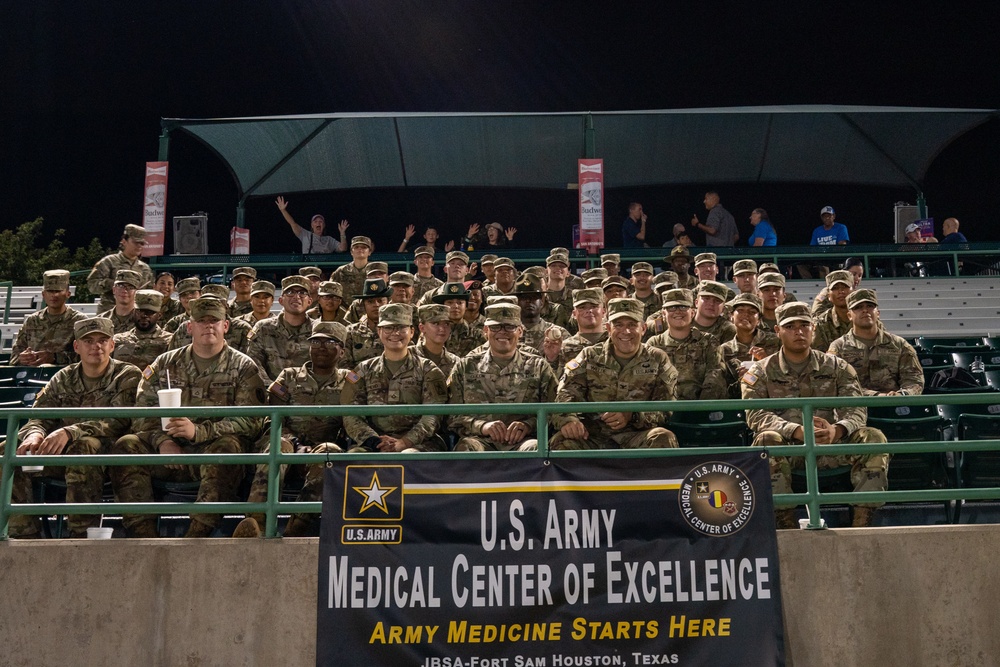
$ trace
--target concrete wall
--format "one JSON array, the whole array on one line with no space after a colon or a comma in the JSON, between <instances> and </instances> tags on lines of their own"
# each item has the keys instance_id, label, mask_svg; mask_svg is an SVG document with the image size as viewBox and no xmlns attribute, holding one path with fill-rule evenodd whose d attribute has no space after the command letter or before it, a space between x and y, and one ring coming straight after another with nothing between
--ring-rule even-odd
<instances>
[{"instance_id":1,"label":"concrete wall","mask_svg":"<svg viewBox=\"0 0 1000 667\"><path fill-rule=\"evenodd\" d=\"M145 665L226 665L294 666L315 664L317 540L166 540L16 541L0 543L0 665ZM995 630L1000 577L993 563L1000 550L1000 525L779 532L779 550L789 662L800 666L995 665L1000 659L1000 633Z\"/></svg>"}]
</instances>

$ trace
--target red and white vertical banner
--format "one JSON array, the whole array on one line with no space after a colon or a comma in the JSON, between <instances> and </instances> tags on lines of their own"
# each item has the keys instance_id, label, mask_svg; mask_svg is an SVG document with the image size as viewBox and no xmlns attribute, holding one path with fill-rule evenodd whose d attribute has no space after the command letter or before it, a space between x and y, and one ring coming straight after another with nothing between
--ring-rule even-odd
<instances>
[{"instance_id":1,"label":"red and white vertical banner","mask_svg":"<svg viewBox=\"0 0 1000 667\"><path fill-rule=\"evenodd\" d=\"M578 185L580 197L579 214L580 223L579 227L580 247L585 248L591 253L595 253L604 247L603 176L603 159L579 159L578 164Z\"/></svg>"},{"instance_id":2,"label":"red and white vertical banner","mask_svg":"<svg viewBox=\"0 0 1000 667\"><path fill-rule=\"evenodd\" d=\"M146 229L146 244L142 252L142 256L162 256L164 252L166 208L168 173L168 162L147 162L145 171L144 206L142 226Z\"/></svg>"},{"instance_id":3,"label":"red and white vertical banner","mask_svg":"<svg viewBox=\"0 0 1000 667\"><path fill-rule=\"evenodd\" d=\"M230 239L230 255L246 255L250 254L250 230L245 228L232 227Z\"/></svg>"}]
</instances>

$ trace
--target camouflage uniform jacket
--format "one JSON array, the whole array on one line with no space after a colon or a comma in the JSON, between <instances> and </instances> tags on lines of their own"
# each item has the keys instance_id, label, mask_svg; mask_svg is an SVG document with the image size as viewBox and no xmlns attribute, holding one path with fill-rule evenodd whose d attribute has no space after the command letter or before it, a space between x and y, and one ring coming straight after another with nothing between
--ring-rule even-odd
<instances>
[{"instance_id":1,"label":"camouflage uniform jacket","mask_svg":"<svg viewBox=\"0 0 1000 667\"><path fill-rule=\"evenodd\" d=\"M705 400L726 399L727 393L722 354L718 341L712 336L693 328L684 340L678 340L671 337L669 331L658 335L649 340L648 345L665 351L678 372L676 398L683 400Z\"/></svg>"},{"instance_id":2,"label":"camouflage uniform jacket","mask_svg":"<svg viewBox=\"0 0 1000 667\"><path fill-rule=\"evenodd\" d=\"M418 303L423 295L429 292L432 292L444 284L441 280L432 275L428 277L424 277L414 274L414 295L411 303Z\"/></svg>"},{"instance_id":3,"label":"camouflage uniform jacket","mask_svg":"<svg viewBox=\"0 0 1000 667\"><path fill-rule=\"evenodd\" d=\"M837 314L835 308L832 308L815 319L815 330L812 348L821 352L826 352L829 348L831 343L851 330L851 322L847 319L840 319Z\"/></svg>"},{"instance_id":4,"label":"camouflage uniform jacket","mask_svg":"<svg viewBox=\"0 0 1000 667\"><path fill-rule=\"evenodd\" d=\"M261 320L256 319L255 315L251 312L239 316L232 319L245 322L250 325L251 329L255 325ZM275 316L275 314L269 314L268 316L261 319L269 319ZM314 319L311 313L310 318Z\"/></svg>"},{"instance_id":5,"label":"camouflage uniform jacket","mask_svg":"<svg viewBox=\"0 0 1000 667\"><path fill-rule=\"evenodd\" d=\"M729 389L729 398L738 399L742 396L739 384L739 372L742 362L751 361L750 352L751 347L760 347L764 349L764 355L769 356L777 352L780 348L780 342L775 334L764 332L758 329L749 345L743 344L734 336L720 346L726 370L726 378Z\"/></svg>"},{"instance_id":6,"label":"camouflage uniform jacket","mask_svg":"<svg viewBox=\"0 0 1000 667\"><path fill-rule=\"evenodd\" d=\"M225 336L225 340L230 347L246 354L249 346L249 336L254 326L240 319L229 318L229 328ZM191 344L192 340L186 326L181 326L174 332L169 341L169 349L178 349L187 345Z\"/></svg>"},{"instance_id":7,"label":"camouflage uniform jacket","mask_svg":"<svg viewBox=\"0 0 1000 667\"><path fill-rule=\"evenodd\" d=\"M571 334L564 328L546 321L543 319L529 328L525 326L521 341L523 345L533 351L534 354L544 356L544 352L543 348L545 335L551 329L555 329L559 331L561 340L565 340L571 337Z\"/></svg>"},{"instance_id":8,"label":"camouflage uniform jacket","mask_svg":"<svg viewBox=\"0 0 1000 667\"><path fill-rule=\"evenodd\" d=\"M678 288L689 289L693 290L696 289L699 281L696 275L689 273L686 277L678 276L678 282L675 287Z\"/></svg>"},{"instance_id":9,"label":"camouflage uniform jacket","mask_svg":"<svg viewBox=\"0 0 1000 667\"><path fill-rule=\"evenodd\" d=\"M119 316L113 306L110 310L98 313L95 317L101 317L111 319L113 324L115 334L124 333L131 329L135 326L135 313L134 309L128 314L124 316Z\"/></svg>"},{"instance_id":10,"label":"camouflage uniform jacket","mask_svg":"<svg viewBox=\"0 0 1000 667\"><path fill-rule=\"evenodd\" d=\"M566 281L567 287L570 291L570 294L574 290L580 289L584 289L585 285L584 281L577 274L571 273L567 276Z\"/></svg>"},{"instance_id":11,"label":"camouflage uniform jacket","mask_svg":"<svg viewBox=\"0 0 1000 667\"><path fill-rule=\"evenodd\" d=\"M182 311L167 321L163 326L164 329L172 333L181 328L181 325L188 321L190 317L188 313Z\"/></svg>"},{"instance_id":12,"label":"camouflage uniform jacket","mask_svg":"<svg viewBox=\"0 0 1000 667\"><path fill-rule=\"evenodd\" d=\"M571 310L558 303L549 302L543 308L540 314L542 319L555 325L561 327L571 334L576 332L577 326L575 321L571 316Z\"/></svg>"},{"instance_id":13,"label":"camouflage uniform jacket","mask_svg":"<svg viewBox=\"0 0 1000 667\"><path fill-rule=\"evenodd\" d=\"M173 318L180 314L184 313L184 308L177 299L171 299L164 299L162 308L161 309L161 321L165 323L169 322Z\"/></svg>"},{"instance_id":14,"label":"camouflage uniform jacket","mask_svg":"<svg viewBox=\"0 0 1000 667\"><path fill-rule=\"evenodd\" d=\"M856 373L845 360L811 349L807 367L800 375L796 375L787 362L781 349L779 352L755 363L741 379L742 399L766 398L860 396L861 390ZM794 431L802 424L802 408L794 407L780 410L748 409L746 415L748 426L756 434L766 431L775 431L791 442ZM841 408L824 408L815 410L814 415L825 419L832 424L843 424L849 435L866 424L867 408L852 406Z\"/></svg>"},{"instance_id":15,"label":"camouflage uniform jacket","mask_svg":"<svg viewBox=\"0 0 1000 667\"><path fill-rule=\"evenodd\" d=\"M445 348L450 352L460 357L464 357L471 351L478 346L484 344L486 340L481 327L477 328L472 327L464 320L458 323L452 323L452 330L448 339L445 344Z\"/></svg>"},{"instance_id":16,"label":"camouflage uniform jacket","mask_svg":"<svg viewBox=\"0 0 1000 667\"><path fill-rule=\"evenodd\" d=\"M65 312L59 315L51 315L46 308L26 316L13 345L9 365L14 366L19 365L19 355L28 348L34 351L48 351L54 353L54 365L65 365L78 361L78 356L73 349L74 325L78 321L88 317L67 305Z\"/></svg>"},{"instance_id":17,"label":"camouflage uniform jacket","mask_svg":"<svg viewBox=\"0 0 1000 667\"><path fill-rule=\"evenodd\" d=\"M492 404L547 403L552 401L556 394L557 379L545 359L515 351L514 357L505 366L495 363L490 351L479 354L467 356L458 363L448 378L449 404ZM484 424L498 419L507 425L515 421L524 422L532 432L536 429L537 418L534 414L498 414L452 415L448 417L448 427L460 437L481 436Z\"/></svg>"},{"instance_id":18,"label":"camouflage uniform jacket","mask_svg":"<svg viewBox=\"0 0 1000 667\"><path fill-rule=\"evenodd\" d=\"M444 375L434 363L409 353L395 376L391 375L383 355L361 362L356 370L347 374L341 402L346 405L377 405L432 404L446 403L447 389ZM418 448L438 430L441 420L440 415L382 415L375 417L344 416L344 424L350 438L359 444L371 437L381 435L404 437Z\"/></svg>"},{"instance_id":19,"label":"camouflage uniform jacket","mask_svg":"<svg viewBox=\"0 0 1000 667\"><path fill-rule=\"evenodd\" d=\"M300 366L310 360L308 338L311 334L312 321L306 318L303 324L296 326L287 325L283 311L275 317L263 320L255 325L247 337L249 345L247 353L264 371L268 378L276 378L283 369Z\"/></svg>"},{"instance_id":20,"label":"camouflage uniform jacket","mask_svg":"<svg viewBox=\"0 0 1000 667\"><path fill-rule=\"evenodd\" d=\"M823 287L821 291L814 297L811 309L811 315L815 318L831 309L833 305L828 296L830 290L826 287Z\"/></svg>"},{"instance_id":21,"label":"camouflage uniform jacket","mask_svg":"<svg viewBox=\"0 0 1000 667\"><path fill-rule=\"evenodd\" d=\"M354 296L362 294L367 272L367 266L357 269L352 261L337 268L330 276L330 280L340 283L343 289L343 295L344 301L348 301L352 300Z\"/></svg>"},{"instance_id":22,"label":"camouflage uniform jacket","mask_svg":"<svg viewBox=\"0 0 1000 667\"><path fill-rule=\"evenodd\" d=\"M585 348L597 344L602 344L607 340L608 335L606 330L602 330L599 339L593 342L579 333L563 340L562 346L559 357L556 362L558 365L554 370L561 375L567 363L575 358Z\"/></svg>"},{"instance_id":23,"label":"camouflage uniform jacket","mask_svg":"<svg viewBox=\"0 0 1000 667\"><path fill-rule=\"evenodd\" d=\"M652 291L647 297L640 297L633 294L633 298L637 299L644 304L644 318L648 318L661 311L662 305L662 301L660 295Z\"/></svg>"},{"instance_id":24,"label":"camouflage uniform jacket","mask_svg":"<svg viewBox=\"0 0 1000 667\"><path fill-rule=\"evenodd\" d=\"M622 368L614 356L611 341L588 347L567 364L557 387L556 402L673 401L678 374L665 352L642 343L638 352ZM571 422L582 421L592 437L607 438L616 433L599 418L600 413L561 413L550 416L551 424L557 429ZM663 426L670 413L665 411L635 412L629 429L642 430Z\"/></svg>"},{"instance_id":25,"label":"camouflage uniform jacket","mask_svg":"<svg viewBox=\"0 0 1000 667\"><path fill-rule=\"evenodd\" d=\"M244 301L237 301L235 299L228 304L230 317L233 318L252 312L252 304L250 300Z\"/></svg>"},{"instance_id":26,"label":"camouflage uniform jacket","mask_svg":"<svg viewBox=\"0 0 1000 667\"><path fill-rule=\"evenodd\" d=\"M135 405L137 388L141 379L139 369L130 364L112 359L96 387L89 389L85 385L81 363L75 363L59 370L39 392L33 405L38 408L129 407ZM18 431L21 440L36 432L44 437L59 428L64 428L74 440L84 437L91 437L116 439L129 431L129 420L125 418L113 418L107 417L85 421L69 418L31 419Z\"/></svg>"},{"instance_id":27,"label":"camouflage uniform jacket","mask_svg":"<svg viewBox=\"0 0 1000 667\"><path fill-rule=\"evenodd\" d=\"M115 304L112 291L115 277L118 270L126 269L139 272L141 276L142 283L139 288L145 288L154 284L154 275L149 265L139 259L133 261L128 259L122 251L114 254L105 256L95 264L87 279L87 287L90 292L101 297L99 309L106 309L113 308Z\"/></svg>"},{"instance_id":28,"label":"camouflage uniform jacket","mask_svg":"<svg viewBox=\"0 0 1000 667\"><path fill-rule=\"evenodd\" d=\"M852 330L831 343L829 353L845 360L856 371L863 395L874 395L903 390L907 395L921 395L925 382L922 367L914 348L902 338L888 332L880 324L877 336L873 344L869 346L860 342Z\"/></svg>"},{"instance_id":29,"label":"camouflage uniform jacket","mask_svg":"<svg viewBox=\"0 0 1000 667\"><path fill-rule=\"evenodd\" d=\"M692 328L714 337L718 344L731 339L736 335L736 329L735 325L724 317L720 316L712 325L705 327L692 320Z\"/></svg>"},{"instance_id":30,"label":"camouflage uniform jacket","mask_svg":"<svg viewBox=\"0 0 1000 667\"><path fill-rule=\"evenodd\" d=\"M339 367L350 370L355 368L361 362L381 355L384 348L376 330L370 327L367 319L347 326L347 339L345 343L345 353Z\"/></svg>"},{"instance_id":31,"label":"camouflage uniform jacket","mask_svg":"<svg viewBox=\"0 0 1000 667\"><path fill-rule=\"evenodd\" d=\"M348 371L343 369L335 369L331 375L324 377L313 375L311 361L300 367L283 369L269 388L269 404L274 405L339 405L341 401L341 394ZM283 419L282 426L282 436L287 437L297 437L302 444L310 446L336 441L343 428L343 418L339 416L290 416Z\"/></svg>"},{"instance_id":32,"label":"camouflage uniform jacket","mask_svg":"<svg viewBox=\"0 0 1000 667\"><path fill-rule=\"evenodd\" d=\"M500 289L496 283L488 285L484 285L483 290L484 304L486 301L486 297L491 296L505 295L508 296L515 295L515 290L513 285L509 291L504 291Z\"/></svg>"},{"instance_id":33,"label":"camouflage uniform jacket","mask_svg":"<svg viewBox=\"0 0 1000 667\"><path fill-rule=\"evenodd\" d=\"M347 320L348 311L342 304L338 309L336 317L331 320L323 320L326 321L333 321L338 322L347 326L352 323ZM322 312L318 304L315 306L310 308L307 312L307 316L313 321L322 320L323 318ZM249 322L254 325L255 320Z\"/></svg>"},{"instance_id":34,"label":"camouflage uniform jacket","mask_svg":"<svg viewBox=\"0 0 1000 667\"><path fill-rule=\"evenodd\" d=\"M136 407L158 406L157 390L167 388L167 372L169 371L171 387L182 389L182 406L252 406L265 404L267 380L260 369L250 357L226 345L214 363L204 374L200 374L193 358L192 346L166 352L144 369L139 385ZM192 419L196 426L196 432L191 444L210 442L226 434L255 438L261 433L263 419L255 417L216 417ZM161 428L160 417L148 417L133 421L133 432L157 449L162 442L171 438Z\"/></svg>"},{"instance_id":35,"label":"camouflage uniform jacket","mask_svg":"<svg viewBox=\"0 0 1000 667\"><path fill-rule=\"evenodd\" d=\"M461 358L444 348L440 357L432 354L426 347L422 338L416 343L409 347L410 352L420 357L431 361L441 369L444 376L448 378L452 370Z\"/></svg>"},{"instance_id":36,"label":"camouflage uniform jacket","mask_svg":"<svg viewBox=\"0 0 1000 667\"><path fill-rule=\"evenodd\" d=\"M132 364L142 369L151 364L155 358L169 349L171 334L157 325L150 332L140 332L134 327L125 333L115 334L114 339L115 347L111 354L112 358Z\"/></svg>"}]
</instances>

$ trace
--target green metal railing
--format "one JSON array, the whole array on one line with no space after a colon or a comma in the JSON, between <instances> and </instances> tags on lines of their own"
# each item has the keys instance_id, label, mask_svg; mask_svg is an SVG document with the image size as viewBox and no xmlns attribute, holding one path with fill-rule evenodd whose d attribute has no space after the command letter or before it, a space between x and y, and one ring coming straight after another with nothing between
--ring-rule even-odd
<instances>
[{"instance_id":1,"label":"green metal railing","mask_svg":"<svg viewBox=\"0 0 1000 667\"><path fill-rule=\"evenodd\" d=\"M434 459L524 457L644 458L719 454L746 451L746 447L571 451L549 451L548 418L552 413L622 411L695 411L746 410L752 405L744 400L719 401L500 404L472 405L322 406L184 407L184 415L194 419L235 415L271 418L270 452L255 454L231 454L36 456L15 456L15 447L5 447L0 482L0 539L6 539L10 515L91 514L128 513L144 514L197 513L265 513L265 536L276 537L278 513L319 513L323 504L280 501L279 465L325 462L332 455L285 453L280 452L281 419L286 416L349 415L364 417L381 414L536 414L538 421L538 452L422 453L417 456ZM265 503L151 503L11 504L14 466L30 465L65 466L70 460L75 465L269 464L268 496ZM807 505L810 518L809 528L820 529L820 505L902 501L943 501L1000 499L1000 488L960 488L874 492L820 493L816 460L818 456L865 453L976 451L1000 450L1000 440L816 445L812 429L805 429L805 444L768 448L772 456L804 456L807 487L805 494L775 494L775 505ZM887 397L754 399L752 409L802 408L803 424L811 424L815 409L857 406L923 406L945 404L981 405L1000 402L996 393ZM0 419L8 419L7 442L16 442L19 421L34 418L71 418L81 420L110 416L131 418L176 416L177 408L24 408L0 410ZM334 455L338 458L390 461L410 461L415 454L343 454Z\"/></svg>"}]
</instances>

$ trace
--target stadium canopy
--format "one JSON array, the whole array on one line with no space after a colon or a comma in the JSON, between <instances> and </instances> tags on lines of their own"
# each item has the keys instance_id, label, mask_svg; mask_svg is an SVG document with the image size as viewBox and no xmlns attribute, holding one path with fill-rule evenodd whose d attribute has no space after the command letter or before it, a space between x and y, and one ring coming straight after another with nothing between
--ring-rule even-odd
<instances>
[{"instance_id":1,"label":"stadium canopy","mask_svg":"<svg viewBox=\"0 0 1000 667\"><path fill-rule=\"evenodd\" d=\"M161 159L166 159L170 133L182 130L204 143L228 165L240 192L239 225L247 197L299 192L358 188L429 187L491 187L564 188L576 182L576 159L593 156L604 160L605 187L698 183L762 182L823 182L921 188L927 169L942 149L962 134L999 114L993 109L918 108L847 106L771 106L666 110L544 113L345 113L233 118L162 120Z\"/></svg>"}]
</instances>

